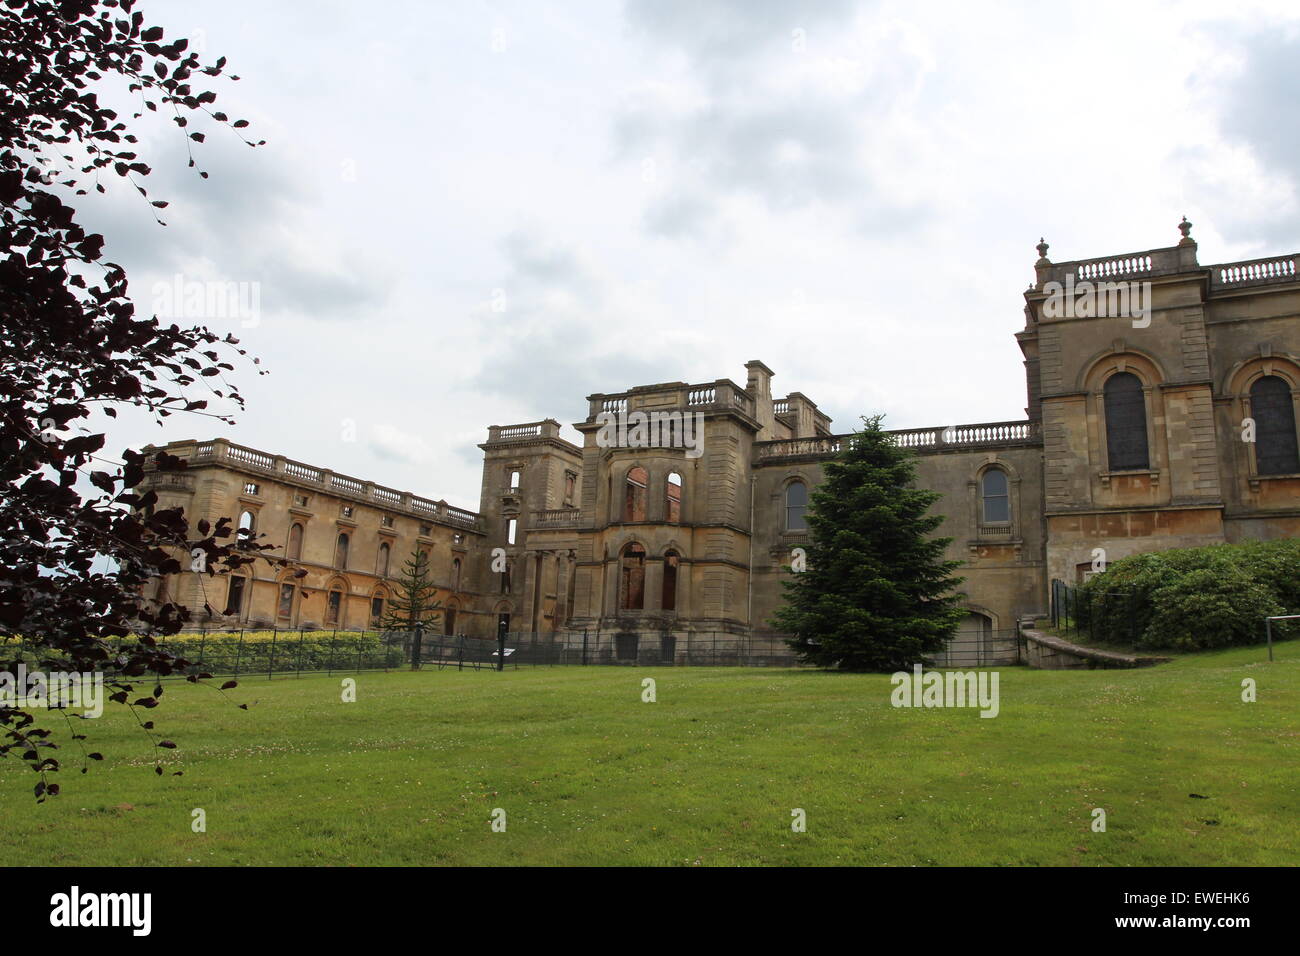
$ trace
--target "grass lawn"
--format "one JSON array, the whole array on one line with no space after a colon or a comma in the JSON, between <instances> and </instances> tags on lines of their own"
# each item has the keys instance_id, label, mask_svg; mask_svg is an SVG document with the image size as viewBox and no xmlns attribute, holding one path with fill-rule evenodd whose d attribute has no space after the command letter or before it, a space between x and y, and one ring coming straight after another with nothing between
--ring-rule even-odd
<instances>
[{"instance_id":1,"label":"grass lawn","mask_svg":"<svg viewBox=\"0 0 1300 956\"><path fill-rule=\"evenodd\" d=\"M1199 654L1150 669L1060 672L1000 669L1000 716L980 719L977 709L893 709L888 675L841 675L799 670L575 667L512 671L361 674L356 704L340 702L340 678L246 679L230 694L247 712L206 689L169 681L161 706L149 714L180 749L169 754L184 776L155 776L150 746L128 713L111 704L98 722L76 722L107 759L80 775L65 741L62 794L38 806L31 795L36 777L15 759L0 760L0 865L518 864L1275 865L1300 863L1300 642L1288 642L1270 666L1263 647ZM641 680L657 680L657 703L641 703ZM791 809L806 810L807 833L791 832ZM1258 702L1241 702L1241 681L1257 680ZM206 810L207 832L191 832L192 809ZM1107 832L1091 832L1096 807L1107 811ZM506 810L506 832L489 827L493 808Z\"/></svg>"}]
</instances>

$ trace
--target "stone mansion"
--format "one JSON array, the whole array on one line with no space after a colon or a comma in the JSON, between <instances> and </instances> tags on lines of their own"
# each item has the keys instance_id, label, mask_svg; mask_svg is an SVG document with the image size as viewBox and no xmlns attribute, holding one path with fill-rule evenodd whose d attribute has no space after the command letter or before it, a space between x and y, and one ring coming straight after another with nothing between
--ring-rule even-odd
<instances>
[{"instance_id":1,"label":"stone mansion","mask_svg":"<svg viewBox=\"0 0 1300 956\"><path fill-rule=\"evenodd\" d=\"M767 631L794 548L807 541L808 496L841 441L814 401L802 393L772 394L773 371L760 361L749 361L743 385L728 379L699 384L668 382L591 395L580 446L563 439L555 419L488 428L478 513L222 440L170 442L164 450L189 461L187 472L146 476L164 506L183 505L191 522L225 516L255 530L290 567L261 562L235 576L183 574L159 582L156 594L217 613L198 621L206 627L370 628L389 599L402 563L417 547L428 552L444 613L436 626L445 633L484 636L507 631L553 633L578 642L585 629L671 655L679 637L703 631L744 637ZM992 634L1047 609L1050 581L1080 582L1101 547L1110 562L1135 552L1300 534L1300 279L1297 254L1202 267L1186 220L1176 246L1057 264L1040 242L1034 282L1024 294L1024 328L1016 334L1026 375L1026 416L1017 420L894 431L916 455L919 484L939 492L950 557L962 561L968 632ZM703 439L695 450L664 442L620 448L598 440L603 416L680 411L700 423ZM1118 287L1145 301L1139 314L1092 307Z\"/></svg>"}]
</instances>

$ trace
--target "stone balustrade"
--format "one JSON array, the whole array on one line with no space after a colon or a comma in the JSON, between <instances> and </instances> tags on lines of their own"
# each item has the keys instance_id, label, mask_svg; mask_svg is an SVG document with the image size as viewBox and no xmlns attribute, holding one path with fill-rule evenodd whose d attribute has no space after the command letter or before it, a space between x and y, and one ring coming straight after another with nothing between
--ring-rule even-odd
<instances>
[{"instance_id":1,"label":"stone balustrade","mask_svg":"<svg viewBox=\"0 0 1300 956\"><path fill-rule=\"evenodd\" d=\"M191 467L209 464L223 464L245 472L261 473L299 485L314 487L344 499L363 502L394 511L402 511L438 522L476 531L482 531L481 515L454 507L442 501L435 502L401 491L360 480L220 439L215 441L172 445L164 449L170 454L188 461ZM147 481L155 488L165 487L170 482L183 482L173 486L193 490L193 475L162 473L147 469Z\"/></svg>"},{"instance_id":2,"label":"stone balustrade","mask_svg":"<svg viewBox=\"0 0 1300 956\"><path fill-rule=\"evenodd\" d=\"M921 450L959 450L1020 444L1037 444L1040 440L1040 423L1032 420L984 423L916 429L897 430L888 432L900 446ZM848 435L778 440L755 443L756 462L775 459L811 457L829 457L841 451L843 441Z\"/></svg>"}]
</instances>

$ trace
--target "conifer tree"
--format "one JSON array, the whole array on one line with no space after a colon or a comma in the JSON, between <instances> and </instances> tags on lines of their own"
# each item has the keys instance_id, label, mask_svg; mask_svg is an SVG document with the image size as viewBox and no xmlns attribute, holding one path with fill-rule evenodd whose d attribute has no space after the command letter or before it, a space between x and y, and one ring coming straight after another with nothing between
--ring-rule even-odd
<instances>
[{"instance_id":1,"label":"conifer tree","mask_svg":"<svg viewBox=\"0 0 1300 956\"><path fill-rule=\"evenodd\" d=\"M414 632L420 623L427 629L437 624L441 617L441 603L435 597L437 587L430 579L430 567L428 556L417 548L404 563L398 578L395 593L386 607L382 625L386 630Z\"/></svg>"},{"instance_id":2,"label":"conifer tree","mask_svg":"<svg viewBox=\"0 0 1300 956\"><path fill-rule=\"evenodd\" d=\"M927 511L942 495L914 487L915 469L912 453L881 428L882 416L863 417L864 427L847 438L838 457L824 465L824 480L811 494L807 521L812 542L806 548L806 569L784 582L786 602L771 619L774 626L793 636L787 641L805 663L851 671L892 671L906 668L940 651L962 617L961 595L950 593L963 579L952 576L961 562L944 560L944 551L952 539L931 536L944 519Z\"/></svg>"}]
</instances>

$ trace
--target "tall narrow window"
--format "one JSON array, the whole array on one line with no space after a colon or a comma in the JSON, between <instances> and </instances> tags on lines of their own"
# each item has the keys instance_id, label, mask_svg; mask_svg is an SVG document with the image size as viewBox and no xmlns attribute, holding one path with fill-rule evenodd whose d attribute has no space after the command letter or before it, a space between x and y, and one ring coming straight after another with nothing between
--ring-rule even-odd
<instances>
[{"instance_id":1,"label":"tall narrow window","mask_svg":"<svg viewBox=\"0 0 1300 956\"><path fill-rule=\"evenodd\" d=\"M503 569L500 573L500 585L501 589L500 593L504 595L511 593L511 565L509 561L506 561Z\"/></svg>"},{"instance_id":2,"label":"tall narrow window","mask_svg":"<svg viewBox=\"0 0 1300 956\"><path fill-rule=\"evenodd\" d=\"M342 592L337 590L332 590L328 593L326 616L326 624L336 625L339 623L342 600Z\"/></svg>"},{"instance_id":3,"label":"tall narrow window","mask_svg":"<svg viewBox=\"0 0 1300 956\"><path fill-rule=\"evenodd\" d=\"M443 616L444 634L450 636L455 634L455 628L457 608L454 602L447 607Z\"/></svg>"},{"instance_id":4,"label":"tall narrow window","mask_svg":"<svg viewBox=\"0 0 1300 956\"><path fill-rule=\"evenodd\" d=\"M637 466L628 472L625 483L624 508L623 521L646 521L646 493L648 482L648 473L644 468Z\"/></svg>"},{"instance_id":5,"label":"tall narrow window","mask_svg":"<svg viewBox=\"0 0 1300 956\"><path fill-rule=\"evenodd\" d=\"M335 560L335 564L337 568L345 570L347 569L350 539L347 533L340 533L337 540Z\"/></svg>"},{"instance_id":6,"label":"tall narrow window","mask_svg":"<svg viewBox=\"0 0 1300 956\"><path fill-rule=\"evenodd\" d=\"M623 550L621 559L620 596L620 608L628 610L642 610L644 605L645 549L637 543L630 543Z\"/></svg>"},{"instance_id":7,"label":"tall narrow window","mask_svg":"<svg viewBox=\"0 0 1300 956\"><path fill-rule=\"evenodd\" d=\"M386 542L380 544L378 554L376 573L382 577L388 577L389 571L391 546Z\"/></svg>"},{"instance_id":8,"label":"tall narrow window","mask_svg":"<svg viewBox=\"0 0 1300 956\"><path fill-rule=\"evenodd\" d=\"M515 518L509 518L507 524L507 543L513 546L516 542L518 520Z\"/></svg>"},{"instance_id":9,"label":"tall narrow window","mask_svg":"<svg viewBox=\"0 0 1300 956\"><path fill-rule=\"evenodd\" d=\"M666 483L666 497L665 520L670 523L680 523L681 519L682 489L682 479L678 473L673 472L668 475Z\"/></svg>"},{"instance_id":10,"label":"tall narrow window","mask_svg":"<svg viewBox=\"0 0 1300 956\"><path fill-rule=\"evenodd\" d=\"M986 524L1010 522L1008 482L1006 473L999 468L989 468L982 477L982 521Z\"/></svg>"},{"instance_id":11,"label":"tall narrow window","mask_svg":"<svg viewBox=\"0 0 1300 956\"><path fill-rule=\"evenodd\" d=\"M509 474L508 483L508 487L513 490L521 488L520 481L520 471L516 470L511 470Z\"/></svg>"},{"instance_id":12,"label":"tall narrow window","mask_svg":"<svg viewBox=\"0 0 1300 956\"><path fill-rule=\"evenodd\" d=\"M252 511L246 510L241 513L239 524L239 529L247 532L251 535L256 526L256 518Z\"/></svg>"},{"instance_id":13,"label":"tall narrow window","mask_svg":"<svg viewBox=\"0 0 1300 956\"><path fill-rule=\"evenodd\" d=\"M452 570L453 572L453 590L458 592L461 588L461 575L462 567L461 560L458 558L453 560Z\"/></svg>"},{"instance_id":14,"label":"tall narrow window","mask_svg":"<svg viewBox=\"0 0 1300 956\"><path fill-rule=\"evenodd\" d=\"M287 558L291 560L301 560L303 533L303 526L299 523L295 523L291 526L286 551Z\"/></svg>"},{"instance_id":15,"label":"tall narrow window","mask_svg":"<svg viewBox=\"0 0 1300 956\"><path fill-rule=\"evenodd\" d=\"M277 611L277 617L284 619L289 619L292 615L292 611L295 586L291 583L285 583L281 585L280 590Z\"/></svg>"},{"instance_id":16,"label":"tall narrow window","mask_svg":"<svg viewBox=\"0 0 1300 956\"><path fill-rule=\"evenodd\" d=\"M806 485L800 481L793 481L786 487L785 498L786 521L785 526L787 531L802 531L807 530L806 516L808 497Z\"/></svg>"},{"instance_id":17,"label":"tall narrow window","mask_svg":"<svg viewBox=\"0 0 1300 956\"><path fill-rule=\"evenodd\" d=\"M667 611L676 610L676 600L679 557L676 552L668 551L664 558L661 609Z\"/></svg>"},{"instance_id":18,"label":"tall narrow window","mask_svg":"<svg viewBox=\"0 0 1300 956\"><path fill-rule=\"evenodd\" d=\"M1257 471L1260 475L1292 474L1300 471L1300 455L1298 451L1295 412L1291 389L1285 379L1270 374L1255 381L1250 390L1251 416L1256 422L1256 439L1255 448Z\"/></svg>"},{"instance_id":19,"label":"tall narrow window","mask_svg":"<svg viewBox=\"0 0 1300 956\"><path fill-rule=\"evenodd\" d=\"M376 627L381 624L384 613L385 597L383 592L377 592L372 596L371 603L371 626Z\"/></svg>"},{"instance_id":20,"label":"tall narrow window","mask_svg":"<svg viewBox=\"0 0 1300 956\"><path fill-rule=\"evenodd\" d=\"M229 581L228 599L223 613L227 615L240 615L242 607L245 584L245 577L237 575L232 575Z\"/></svg>"},{"instance_id":21,"label":"tall narrow window","mask_svg":"<svg viewBox=\"0 0 1300 956\"><path fill-rule=\"evenodd\" d=\"M1147 434L1145 398L1141 382L1134 373L1120 372L1108 378L1104 386L1104 401L1108 454L1108 467L1110 471L1142 470L1150 467Z\"/></svg>"}]
</instances>

